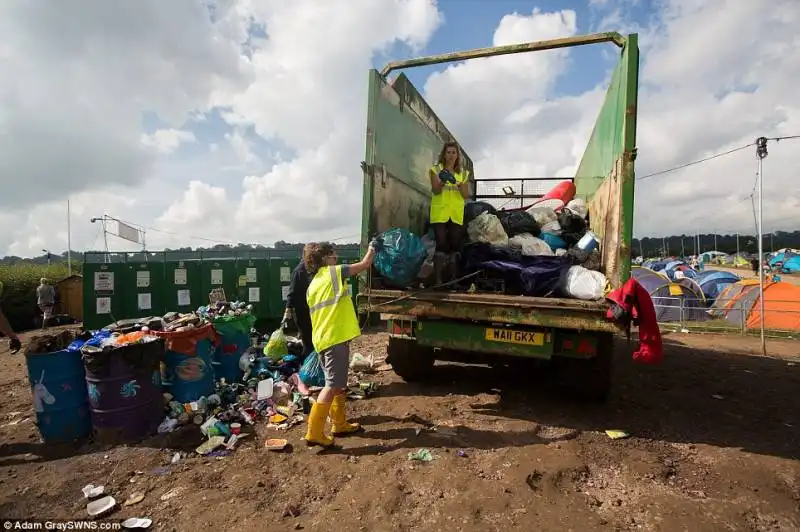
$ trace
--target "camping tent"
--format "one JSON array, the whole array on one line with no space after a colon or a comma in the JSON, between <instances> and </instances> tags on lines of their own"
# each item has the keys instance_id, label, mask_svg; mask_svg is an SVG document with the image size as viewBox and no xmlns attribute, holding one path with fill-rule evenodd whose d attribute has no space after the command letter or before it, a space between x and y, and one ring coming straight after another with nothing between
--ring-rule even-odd
<instances>
[{"instance_id":1,"label":"camping tent","mask_svg":"<svg viewBox=\"0 0 800 532\"><path fill-rule=\"evenodd\" d=\"M706 270L698 273L695 279L701 288L703 293L707 300L713 302L726 287L740 280L740 277L734 273L720 270Z\"/></svg>"},{"instance_id":2,"label":"camping tent","mask_svg":"<svg viewBox=\"0 0 800 532\"><path fill-rule=\"evenodd\" d=\"M759 329L760 325L759 281L755 279L748 279L732 284L721 293L714 304L713 315L727 320L733 324L739 325L743 324L749 329ZM800 286L783 282L770 282L764 284L764 320L766 329L800 331Z\"/></svg>"},{"instance_id":3,"label":"camping tent","mask_svg":"<svg viewBox=\"0 0 800 532\"><path fill-rule=\"evenodd\" d=\"M731 265L735 267L750 267L750 260L740 253L727 256L722 264Z\"/></svg>"},{"instance_id":4,"label":"camping tent","mask_svg":"<svg viewBox=\"0 0 800 532\"><path fill-rule=\"evenodd\" d=\"M725 253L718 251L707 251L702 253L699 257L700 261L707 263L711 262L713 258L720 256L724 256Z\"/></svg>"},{"instance_id":5,"label":"camping tent","mask_svg":"<svg viewBox=\"0 0 800 532\"><path fill-rule=\"evenodd\" d=\"M782 263L781 272L784 273L791 273L800 272L800 255L794 253L790 251L779 253L769 260L769 265L774 268L778 263Z\"/></svg>"},{"instance_id":6,"label":"camping tent","mask_svg":"<svg viewBox=\"0 0 800 532\"><path fill-rule=\"evenodd\" d=\"M650 263L647 267L653 271L658 272L664 270L667 264L674 262L672 259L661 259L663 260L654 261Z\"/></svg>"},{"instance_id":7,"label":"camping tent","mask_svg":"<svg viewBox=\"0 0 800 532\"><path fill-rule=\"evenodd\" d=\"M696 271L683 261L679 261L675 260L668 263L665 267L662 273L665 273L669 279L674 281L676 278L675 273L679 271L683 272L683 277L692 278L696 277L697 273Z\"/></svg>"},{"instance_id":8,"label":"camping tent","mask_svg":"<svg viewBox=\"0 0 800 532\"><path fill-rule=\"evenodd\" d=\"M697 283L689 279L682 279L677 284L663 275L648 269L639 267L632 267L631 274L649 293L655 307L658 322L691 321L701 321L708 318L705 308L705 301L702 291Z\"/></svg>"}]
</instances>

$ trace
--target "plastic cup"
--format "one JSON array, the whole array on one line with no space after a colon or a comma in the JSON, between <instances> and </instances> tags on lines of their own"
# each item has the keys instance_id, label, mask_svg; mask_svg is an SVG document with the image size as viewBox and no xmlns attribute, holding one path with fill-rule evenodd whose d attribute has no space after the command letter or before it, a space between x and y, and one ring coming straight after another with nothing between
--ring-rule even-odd
<instances>
[{"instance_id":1,"label":"plastic cup","mask_svg":"<svg viewBox=\"0 0 800 532\"><path fill-rule=\"evenodd\" d=\"M231 423L230 427L231 429L232 434L236 435L240 434L241 430L241 424L239 423Z\"/></svg>"}]
</instances>

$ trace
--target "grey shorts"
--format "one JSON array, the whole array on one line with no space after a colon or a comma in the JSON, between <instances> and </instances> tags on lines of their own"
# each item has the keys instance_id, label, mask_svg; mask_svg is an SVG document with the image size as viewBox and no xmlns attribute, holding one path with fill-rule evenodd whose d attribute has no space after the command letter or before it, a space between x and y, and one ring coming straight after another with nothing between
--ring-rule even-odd
<instances>
[{"instance_id":1,"label":"grey shorts","mask_svg":"<svg viewBox=\"0 0 800 532\"><path fill-rule=\"evenodd\" d=\"M325 385L330 388L343 389L347 388L350 358L350 349L349 342L335 345L320 354L325 378Z\"/></svg>"}]
</instances>

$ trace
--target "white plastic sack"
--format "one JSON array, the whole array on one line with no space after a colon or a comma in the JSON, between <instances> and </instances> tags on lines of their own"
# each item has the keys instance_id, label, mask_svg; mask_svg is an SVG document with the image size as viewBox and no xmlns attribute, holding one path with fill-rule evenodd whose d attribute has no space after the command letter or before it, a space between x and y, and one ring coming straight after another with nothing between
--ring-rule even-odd
<instances>
[{"instance_id":1,"label":"white plastic sack","mask_svg":"<svg viewBox=\"0 0 800 532\"><path fill-rule=\"evenodd\" d=\"M585 202L584 198L575 198L568 203L564 208L583 218L585 218L588 212L588 209Z\"/></svg>"},{"instance_id":2,"label":"white plastic sack","mask_svg":"<svg viewBox=\"0 0 800 532\"><path fill-rule=\"evenodd\" d=\"M547 207L539 206L535 205L525 211L533 217L540 226L543 226L548 223L556 221L557 223L557 215L554 209Z\"/></svg>"},{"instance_id":3,"label":"white plastic sack","mask_svg":"<svg viewBox=\"0 0 800 532\"><path fill-rule=\"evenodd\" d=\"M545 255L552 256L553 252L549 245L544 241L528 233L522 233L509 239L509 245L517 248L521 248L522 254L528 256Z\"/></svg>"},{"instance_id":4,"label":"white plastic sack","mask_svg":"<svg viewBox=\"0 0 800 532\"><path fill-rule=\"evenodd\" d=\"M556 235L561 235L562 231L561 224L557 221L559 220L555 220L544 224L541 227L541 231L545 233L550 233Z\"/></svg>"},{"instance_id":5,"label":"white plastic sack","mask_svg":"<svg viewBox=\"0 0 800 532\"><path fill-rule=\"evenodd\" d=\"M475 242L484 242L498 246L507 246L509 239L498 217L487 212L484 212L474 219L468 224L467 231L470 241Z\"/></svg>"},{"instance_id":6,"label":"white plastic sack","mask_svg":"<svg viewBox=\"0 0 800 532\"><path fill-rule=\"evenodd\" d=\"M571 297L584 300L597 300L603 298L606 282L606 277L600 272L589 270L581 266L572 266L569 269L565 278L564 291Z\"/></svg>"}]
</instances>

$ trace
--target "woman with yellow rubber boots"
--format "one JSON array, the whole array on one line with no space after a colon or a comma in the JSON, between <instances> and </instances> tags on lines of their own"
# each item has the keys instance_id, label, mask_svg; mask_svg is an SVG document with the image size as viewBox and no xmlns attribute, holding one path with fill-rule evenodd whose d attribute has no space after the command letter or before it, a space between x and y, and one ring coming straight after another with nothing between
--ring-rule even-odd
<instances>
[{"instance_id":1,"label":"woman with yellow rubber boots","mask_svg":"<svg viewBox=\"0 0 800 532\"><path fill-rule=\"evenodd\" d=\"M347 279L369 269L382 244L379 238L370 242L369 251L359 263L337 266L337 255L332 243L312 243L305 246L303 253L303 260L311 280L306 294L311 320L311 335L324 371L325 385L312 407L308 420L308 428L304 439L308 445L330 447L335 440L324 432L326 420L330 415L333 436L343 436L361 430L360 424L347 422L345 405L350 356L350 341L361 335L358 319L347 283Z\"/></svg>"},{"instance_id":2,"label":"woman with yellow rubber boots","mask_svg":"<svg viewBox=\"0 0 800 532\"><path fill-rule=\"evenodd\" d=\"M459 146L454 142L446 142L442 148L437 163L428 171L432 193L430 211L430 222L434 232L436 247L434 258L434 272L436 285L442 284L445 264L450 263L449 278L458 277L457 268L464 235L463 225L465 201L470 195L469 171L462 167Z\"/></svg>"}]
</instances>

